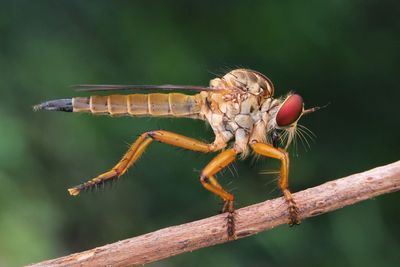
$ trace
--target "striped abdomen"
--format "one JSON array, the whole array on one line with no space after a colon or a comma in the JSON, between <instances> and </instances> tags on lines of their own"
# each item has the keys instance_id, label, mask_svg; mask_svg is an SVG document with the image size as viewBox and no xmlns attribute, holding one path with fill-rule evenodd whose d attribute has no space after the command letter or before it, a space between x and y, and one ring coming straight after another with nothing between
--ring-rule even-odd
<instances>
[{"instance_id":1,"label":"striped abdomen","mask_svg":"<svg viewBox=\"0 0 400 267\"><path fill-rule=\"evenodd\" d=\"M89 112L94 114L98 114L142 116L162 116L185 117L197 117L201 107L200 95L187 95L179 93L171 93L167 94L155 93L150 94L140 94L118 95L101 96L79 97L73 98L72 101L73 112Z\"/></svg>"}]
</instances>

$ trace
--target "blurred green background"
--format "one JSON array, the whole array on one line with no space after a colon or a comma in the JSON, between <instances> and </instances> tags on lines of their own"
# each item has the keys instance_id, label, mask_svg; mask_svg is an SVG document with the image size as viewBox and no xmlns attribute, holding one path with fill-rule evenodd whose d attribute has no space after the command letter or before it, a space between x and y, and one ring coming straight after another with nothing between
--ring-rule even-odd
<instances>
[{"instance_id":1,"label":"blurred green background","mask_svg":"<svg viewBox=\"0 0 400 267\"><path fill-rule=\"evenodd\" d=\"M212 142L212 131L201 121L177 119L135 118L114 118L84 114L33 112L31 107L41 101L78 95L68 85L80 83L128 83L151 84L164 83L206 85L210 79L238 66L258 70L273 79L278 97L293 89L302 95L308 107L332 102L328 108L303 119L301 123L318 135L310 150L301 146L291 154L290 188L297 191L337 178L398 160L400 148L399 134L400 6L398 1L152 1L2 1L0 8L0 266L17 266L60 256L216 214L221 206L220 200L202 188L198 180L199 172L213 156L183 151L161 144L154 144L135 166L118 182L101 190L72 198L67 193L66 188L91 178L113 166L137 135L147 130L165 129ZM304 221L300 227L291 228L284 226L241 240L177 256L150 266L397 266L400 259L400 232L399 193L394 193ZM235 193L239 207L279 196L274 180L276 176L259 174L264 170L276 169L278 165L274 160L261 160L256 163L250 159L236 163L239 175L235 176L228 171L221 178L222 184Z\"/></svg>"}]
</instances>

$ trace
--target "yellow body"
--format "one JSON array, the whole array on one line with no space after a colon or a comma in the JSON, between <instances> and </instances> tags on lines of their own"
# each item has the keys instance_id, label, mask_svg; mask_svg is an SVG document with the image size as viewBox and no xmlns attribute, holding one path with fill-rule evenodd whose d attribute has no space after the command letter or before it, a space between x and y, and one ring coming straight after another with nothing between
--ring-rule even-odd
<instances>
[{"instance_id":1,"label":"yellow body","mask_svg":"<svg viewBox=\"0 0 400 267\"><path fill-rule=\"evenodd\" d=\"M200 95L189 95L178 93L170 93L166 94L158 93L153 93L149 94L140 94L118 95L99 96L79 97L73 98L72 104L74 112L89 112L95 114L108 114L114 116L122 115L141 116L162 116L185 117L197 117L201 106Z\"/></svg>"}]
</instances>

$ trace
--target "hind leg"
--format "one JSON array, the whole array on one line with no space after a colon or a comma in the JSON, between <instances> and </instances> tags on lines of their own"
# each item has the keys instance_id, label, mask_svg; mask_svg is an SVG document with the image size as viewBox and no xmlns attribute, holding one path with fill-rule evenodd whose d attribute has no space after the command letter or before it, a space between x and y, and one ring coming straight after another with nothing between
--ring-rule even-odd
<instances>
[{"instance_id":1,"label":"hind leg","mask_svg":"<svg viewBox=\"0 0 400 267\"><path fill-rule=\"evenodd\" d=\"M84 183L68 189L69 193L74 196L78 195L81 191L92 188L109 180L114 179L124 174L130 166L132 166L139 158L153 141L153 140L194 151L206 153L215 151L221 149L221 148L213 144L207 144L191 138L167 131L159 130L157 131L152 131L144 133L134 142L126 153L118 163L111 169Z\"/></svg>"}]
</instances>

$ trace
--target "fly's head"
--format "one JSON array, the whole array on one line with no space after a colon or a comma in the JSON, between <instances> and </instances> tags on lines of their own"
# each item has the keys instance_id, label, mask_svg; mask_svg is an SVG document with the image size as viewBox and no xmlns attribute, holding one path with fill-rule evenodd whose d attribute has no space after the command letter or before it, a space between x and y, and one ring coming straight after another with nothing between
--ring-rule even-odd
<instances>
[{"instance_id":1,"label":"fly's head","mask_svg":"<svg viewBox=\"0 0 400 267\"><path fill-rule=\"evenodd\" d=\"M306 137L312 138L313 133L305 127L298 124L301 117L305 115L316 111L322 108L320 107L315 107L308 109L304 109L304 103L302 97L298 94L294 93L290 93L280 104L278 108L273 121L274 125L273 129L271 133L272 144L276 147L280 144L278 143L284 144L286 150L295 138L297 135L301 139L303 138L305 143L308 144ZM279 131L282 134L278 134Z\"/></svg>"}]
</instances>

